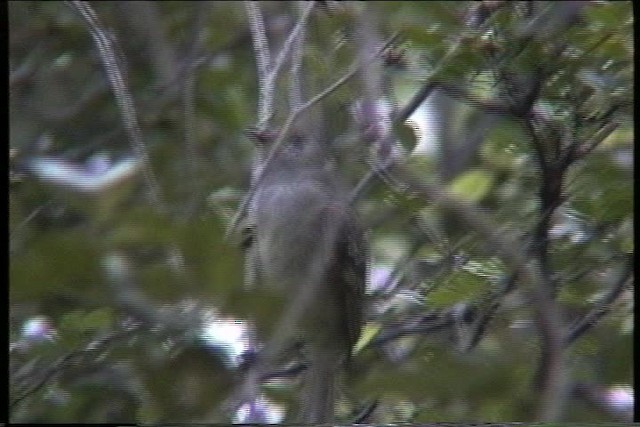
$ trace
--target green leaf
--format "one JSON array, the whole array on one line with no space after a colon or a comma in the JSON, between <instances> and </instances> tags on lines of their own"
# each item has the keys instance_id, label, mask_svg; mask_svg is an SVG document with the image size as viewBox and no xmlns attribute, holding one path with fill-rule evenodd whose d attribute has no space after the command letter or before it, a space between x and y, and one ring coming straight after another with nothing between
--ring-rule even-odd
<instances>
[{"instance_id":1,"label":"green leaf","mask_svg":"<svg viewBox=\"0 0 640 427\"><path fill-rule=\"evenodd\" d=\"M417 128L415 128L408 123L403 123L394 126L394 133L400 142L403 147L408 151L406 152L411 152L415 147L418 141L417 134Z\"/></svg>"},{"instance_id":2,"label":"green leaf","mask_svg":"<svg viewBox=\"0 0 640 427\"><path fill-rule=\"evenodd\" d=\"M483 199L491 189L494 181L493 175L488 171L476 169L464 173L456 178L449 186L450 191L454 194L468 201L477 202Z\"/></svg>"},{"instance_id":3,"label":"green leaf","mask_svg":"<svg viewBox=\"0 0 640 427\"><path fill-rule=\"evenodd\" d=\"M34 298L40 299L48 295L68 295L81 291L85 297L92 295L104 295L104 290L92 285L101 275L99 267L99 252L91 235L79 230L51 231L31 242L28 252L12 258L10 265L10 298L13 303L24 301Z\"/></svg>"},{"instance_id":4,"label":"green leaf","mask_svg":"<svg viewBox=\"0 0 640 427\"><path fill-rule=\"evenodd\" d=\"M83 317L82 322L82 328L85 330L96 330L110 327L113 323L114 319L114 315L112 310L107 307L97 309L89 312Z\"/></svg>"},{"instance_id":5,"label":"green leaf","mask_svg":"<svg viewBox=\"0 0 640 427\"><path fill-rule=\"evenodd\" d=\"M114 318L112 310L108 308L102 308L90 311L78 310L71 311L63 315L58 323L58 329L61 345L71 348L85 343L98 331L107 329L112 325Z\"/></svg>"},{"instance_id":6,"label":"green leaf","mask_svg":"<svg viewBox=\"0 0 640 427\"><path fill-rule=\"evenodd\" d=\"M352 351L354 355L364 348L378 333L381 329L381 324L373 322L368 322L363 329L357 342Z\"/></svg>"},{"instance_id":7,"label":"green leaf","mask_svg":"<svg viewBox=\"0 0 640 427\"><path fill-rule=\"evenodd\" d=\"M463 271L456 272L449 276L445 283L440 284L437 288L428 294L427 299L427 303L433 307L449 307L459 302L476 298L481 296L487 289L488 284L485 278Z\"/></svg>"}]
</instances>

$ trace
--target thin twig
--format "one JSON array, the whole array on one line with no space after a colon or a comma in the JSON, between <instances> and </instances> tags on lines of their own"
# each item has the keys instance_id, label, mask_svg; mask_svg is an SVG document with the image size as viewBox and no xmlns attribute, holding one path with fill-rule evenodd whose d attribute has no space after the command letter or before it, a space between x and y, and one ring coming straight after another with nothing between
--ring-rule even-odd
<instances>
[{"instance_id":1,"label":"thin twig","mask_svg":"<svg viewBox=\"0 0 640 427\"><path fill-rule=\"evenodd\" d=\"M245 5L247 9L254 46L258 68L258 80L260 91L258 114L258 129L265 129L274 112L274 96L276 84L281 70L293 49L299 42L305 31L308 19L316 2L308 2L304 11L290 35L286 39L273 64L271 62L269 47L262 17L260 11L254 2L246 1Z\"/></svg>"},{"instance_id":2,"label":"thin twig","mask_svg":"<svg viewBox=\"0 0 640 427\"><path fill-rule=\"evenodd\" d=\"M584 144L584 148L580 150L580 156L582 157L588 154L592 151L603 141L612 133L619 127L619 124L614 122L609 122L604 126L593 136Z\"/></svg>"},{"instance_id":3,"label":"thin twig","mask_svg":"<svg viewBox=\"0 0 640 427\"><path fill-rule=\"evenodd\" d=\"M355 74L375 60L385 50L392 44L399 35L397 31L393 36L390 37L376 53L369 58L353 66L351 70L327 88L309 100L291 114L282 129L276 142L272 148L268 157L264 164L266 168L284 140L293 124L301 114L334 92L352 78Z\"/></svg>"},{"instance_id":4,"label":"thin twig","mask_svg":"<svg viewBox=\"0 0 640 427\"><path fill-rule=\"evenodd\" d=\"M397 115L394 119L394 124L400 124L405 122L415 111L428 97L432 93L436 86L429 78L421 89L415 94L409 102Z\"/></svg>"},{"instance_id":5,"label":"thin twig","mask_svg":"<svg viewBox=\"0 0 640 427\"><path fill-rule=\"evenodd\" d=\"M201 180L199 180L199 164L197 152L196 127L195 93L196 89L196 75L198 67L203 63L200 61L195 61L191 70L188 74L184 84L182 102L183 100L184 122L184 139L186 155L185 167L190 187L190 201L188 202L185 210L187 213L186 217L188 217L193 213L201 198Z\"/></svg>"},{"instance_id":6,"label":"thin twig","mask_svg":"<svg viewBox=\"0 0 640 427\"><path fill-rule=\"evenodd\" d=\"M52 379L57 373L61 372L64 368L72 363L76 359L80 357L91 353L95 354L105 348L114 341L127 337L140 329L140 325L133 325L124 329L111 332L100 338L93 340L80 349L74 350L59 358L47 368L38 381L37 381L25 390L15 399L9 405L10 410L14 409L19 403L40 389Z\"/></svg>"},{"instance_id":7,"label":"thin twig","mask_svg":"<svg viewBox=\"0 0 640 427\"><path fill-rule=\"evenodd\" d=\"M397 115L394 119L394 124L400 124L405 122L409 117L415 111L437 86L443 86L434 80L449 63L451 59L457 56L459 49L463 46L464 38L460 37L457 41L437 64L426 80L423 86L414 96L410 101ZM490 14L477 29L477 33L480 34L483 32L495 21L497 14L494 13L498 8L490 10Z\"/></svg>"},{"instance_id":8,"label":"thin twig","mask_svg":"<svg viewBox=\"0 0 640 427\"><path fill-rule=\"evenodd\" d=\"M334 92L352 78L358 72L374 60L398 37L399 33L394 33L376 53L366 60L354 65L350 71L327 88L309 100L291 114L285 123L279 135L278 139L274 144L264 164L265 169L268 166L275 154L280 148L292 126L300 115L325 98Z\"/></svg>"},{"instance_id":9,"label":"thin twig","mask_svg":"<svg viewBox=\"0 0 640 427\"><path fill-rule=\"evenodd\" d=\"M523 288L532 304L546 357L544 367L539 417L544 420L553 420L557 418L564 402L566 379L566 371L562 330L562 322L557 305L548 289L539 260L528 256L529 252L511 233L499 229L486 213L480 210L472 204L455 198L440 185L425 182L417 178L405 168L397 164L393 166L393 175L414 192L429 200L442 206L483 237L491 249L523 280Z\"/></svg>"},{"instance_id":10,"label":"thin twig","mask_svg":"<svg viewBox=\"0 0 640 427\"><path fill-rule=\"evenodd\" d=\"M53 202L49 201L41 205L35 209L21 222L12 230L9 231L9 235L10 239L19 231L29 223L34 218L45 208L49 206Z\"/></svg>"},{"instance_id":11,"label":"thin twig","mask_svg":"<svg viewBox=\"0 0 640 427\"><path fill-rule=\"evenodd\" d=\"M505 106L503 102L492 100L483 100L471 94L461 87L447 83L440 82L436 84L438 88L444 90L447 95L465 102L469 105L479 109L488 114L512 115L512 110Z\"/></svg>"},{"instance_id":12,"label":"thin twig","mask_svg":"<svg viewBox=\"0 0 640 427\"><path fill-rule=\"evenodd\" d=\"M629 283L633 270L632 262L628 262L618 278L607 294L604 297L593 309L571 327L564 339L565 346L570 345L592 327L596 325L599 320L610 310L612 305Z\"/></svg>"},{"instance_id":13,"label":"thin twig","mask_svg":"<svg viewBox=\"0 0 640 427\"><path fill-rule=\"evenodd\" d=\"M509 293L515 288L517 276L516 274L511 274L511 275L503 279L502 284L499 290L491 294L489 298L489 303L485 310L472 325L472 329L469 338L465 344L464 350L469 351L477 345L484 334L489 324L494 317L502 302L508 293Z\"/></svg>"},{"instance_id":14,"label":"thin twig","mask_svg":"<svg viewBox=\"0 0 640 427\"><path fill-rule=\"evenodd\" d=\"M367 60L355 64L350 71L327 88L309 100L291 113L282 128L277 139L271 148L269 154L263 164L261 172L254 181L251 188L232 219L226 233L227 238L235 232L238 226L240 221L243 217L257 187L260 183L275 154L280 148L288 134L291 128L300 115L320 101L334 92L348 81L360 70L374 60L398 38L400 32L395 32L384 44L378 51Z\"/></svg>"},{"instance_id":15,"label":"thin twig","mask_svg":"<svg viewBox=\"0 0 640 427\"><path fill-rule=\"evenodd\" d=\"M394 118L392 122L396 125L404 123L427 98L434 90L443 85L435 80L440 73L448 64L462 46L462 42L458 40L449 50L434 68L423 85L402 110L400 110ZM350 203L353 204L363 193L375 176L382 176L397 160L390 156L381 164L371 169L361 180L356 186L352 192L350 198ZM489 24L484 23L483 28Z\"/></svg>"},{"instance_id":16,"label":"thin twig","mask_svg":"<svg viewBox=\"0 0 640 427\"><path fill-rule=\"evenodd\" d=\"M103 27L97 15L89 3L85 1L74 0L66 3L80 13L88 26L92 37L98 49L103 65L117 102L127 134L133 150L142 163L144 177L148 188L152 203L162 211L165 210L157 181L151 167L149 154L142 138L142 134L138 123L137 116L133 101L125 83L123 74L119 67L113 42Z\"/></svg>"},{"instance_id":17,"label":"thin twig","mask_svg":"<svg viewBox=\"0 0 640 427\"><path fill-rule=\"evenodd\" d=\"M368 420L377 407L378 407L379 403L377 399L375 399L369 404L357 415L352 424L368 424Z\"/></svg>"},{"instance_id":18,"label":"thin twig","mask_svg":"<svg viewBox=\"0 0 640 427\"><path fill-rule=\"evenodd\" d=\"M268 95L269 91L267 82L271 63L270 51L262 14L257 3L253 1L245 0L244 4L246 9L256 58L258 83L260 92L258 103L258 121L261 122L268 116L268 108L270 108L268 101L269 97Z\"/></svg>"},{"instance_id":19,"label":"thin twig","mask_svg":"<svg viewBox=\"0 0 640 427\"><path fill-rule=\"evenodd\" d=\"M308 19L316 3L315 1L306 2L306 7L296 25L290 35L285 41L267 78L267 84L272 94L275 89L275 84L281 69L292 51L304 36ZM300 50L300 47L295 50Z\"/></svg>"},{"instance_id":20,"label":"thin twig","mask_svg":"<svg viewBox=\"0 0 640 427\"><path fill-rule=\"evenodd\" d=\"M292 47L290 70L290 79L289 95L290 109L293 110L298 109L302 102L302 91L300 73L304 48L304 42L306 34L306 29L301 26L300 34L295 40ZM305 3L299 1L298 3L301 7Z\"/></svg>"}]
</instances>

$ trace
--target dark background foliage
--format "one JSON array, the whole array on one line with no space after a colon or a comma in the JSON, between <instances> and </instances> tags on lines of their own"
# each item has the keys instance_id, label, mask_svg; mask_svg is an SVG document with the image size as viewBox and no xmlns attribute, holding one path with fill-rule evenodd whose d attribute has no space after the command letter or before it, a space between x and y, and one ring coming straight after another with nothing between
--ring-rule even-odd
<instances>
[{"instance_id":1,"label":"dark background foliage","mask_svg":"<svg viewBox=\"0 0 640 427\"><path fill-rule=\"evenodd\" d=\"M384 179L374 179L356 202L371 243L372 269L368 320L354 358L356 369L337 411L346 423L365 411L372 422L563 420L580 422L629 420L632 376L633 138L633 17L631 2L317 2L305 23L306 36L301 46L304 101L326 89L371 55L367 42L376 49L397 33L389 48L320 102L339 163L349 183L355 186L381 159L386 135L374 118L353 116L356 103L387 100L394 145L403 165ZM137 146L128 127L118 93L110 83L90 28L70 2L9 2L10 132L10 420L18 422L147 422L228 421L232 416L222 404L243 371L229 362L229 350L202 337L203 320L251 319L255 313L276 319L279 313L266 290L245 291L238 239L224 235L248 185L254 146L242 133L256 123L260 88L256 73L256 52L243 2L96 2L91 5L115 51L141 132ZM274 59L310 3L258 2ZM133 154L140 156L142 146L150 161L108 186L95 168L103 161L111 171ZM265 389L269 401L286 407L293 404L297 378L295 368ZM277 82L275 128L287 121L285 105L296 74L285 66ZM412 127L402 123L426 99L429 116L412 116ZM35 168L44 157L58 162ZM80 192L78 181L96 189Z\"/></svg>"}]
</instances>

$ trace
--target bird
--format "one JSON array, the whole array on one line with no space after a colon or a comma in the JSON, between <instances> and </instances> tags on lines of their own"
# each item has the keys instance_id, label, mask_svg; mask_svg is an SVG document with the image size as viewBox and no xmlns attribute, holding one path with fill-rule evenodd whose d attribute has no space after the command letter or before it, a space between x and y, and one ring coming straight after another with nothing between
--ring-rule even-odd
<instances>
[{"instance_id":1,"label":"bird","mask_svg":"<svg viewBox=\"0 0 640 427\"><path fill-rule=\"evenodd\" d=\"M252 134L260 153L253 172L254 192L249 204L246 223L246 279L249 287L265 286L283 295L286 301L278 323L265 347L265 359L273 359L290 341L301 340L307 368L304 374L302 398L298 421L306 423L329 422L333 420L338 378L350 361L351 352L358 339L363 321L363 307L367 270L367 253L365 236L349 199L349 193L329 155L328 147L320 132L312 132L308 128L294 129L279 147L274 147L277 139L274 132L259 132ZM273 152L271 159L266 163L267 153Z\"/></svg>"}]
</instances>

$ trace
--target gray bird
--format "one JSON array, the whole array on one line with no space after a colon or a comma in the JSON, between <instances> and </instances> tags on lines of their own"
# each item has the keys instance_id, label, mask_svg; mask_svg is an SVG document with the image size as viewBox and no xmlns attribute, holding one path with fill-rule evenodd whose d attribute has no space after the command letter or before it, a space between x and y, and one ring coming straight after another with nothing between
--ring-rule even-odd
<instances>
[{"instance_id":1,"label":"gray bird","mask_svg":"<svg viewBox=\"0 0 640 427\"><path fill-rule=\"evenodd\" d=\"M274 136L263 133L254 138L262 154L254 170L254 194L249 204L246 223L249 231L249 243L246 249L246 280L250 286L266 286L286 297L282 313L262 356L271 359L289 342L300 339L304 342L304 353L308 367L305 372L300 422L319 423L332 421L337 378L347 362L360 333L367 264L365 239L348 200L348 191L342 184L336 169L329 160L327 147L318 136L305 129L304 133L295 130L281 146L268 164L263 163L275 140Z\"/></svg>"}]
</instances>

